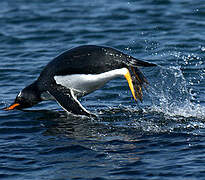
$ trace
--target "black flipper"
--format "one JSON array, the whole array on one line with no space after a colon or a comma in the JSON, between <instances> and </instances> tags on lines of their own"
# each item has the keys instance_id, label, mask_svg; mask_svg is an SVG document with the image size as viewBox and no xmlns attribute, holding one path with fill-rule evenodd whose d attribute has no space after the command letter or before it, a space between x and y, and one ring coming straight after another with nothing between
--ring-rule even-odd
<instances>
[{"instance_id":1,"label":"black flipper","mask_svg":"<svg viewBox=\"0 0 205 180\"><path fill-rule=\"evenodd\" d=\"M75 97L73 94L72 90L69 89L63 86L55 84L53 84L48 88L48 92L53 96L63 109L67 111L68 112L78 115L94 116L94 115L88 112L80 103Z\"/></svg>"}]
</instances>

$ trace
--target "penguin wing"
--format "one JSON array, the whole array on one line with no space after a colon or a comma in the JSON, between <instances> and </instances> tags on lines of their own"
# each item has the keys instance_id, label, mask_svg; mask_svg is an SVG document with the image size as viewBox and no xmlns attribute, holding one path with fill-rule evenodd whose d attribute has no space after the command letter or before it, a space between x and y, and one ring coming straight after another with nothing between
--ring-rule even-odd
<instances>
[{"instance_id":1,"label":"penguin wing","mask_svg":"<svg viewBox=\"0 0 205 180\"><path fill-rule=\"evenodd\" d=\"M56 84L52 84L48 89L48 92L52 95L62 108L66 111L77 115L81 115L92 116L92 114L83 107L74 95L72 90L65 87L61 85Z\"/></svg>"}]
</instances>

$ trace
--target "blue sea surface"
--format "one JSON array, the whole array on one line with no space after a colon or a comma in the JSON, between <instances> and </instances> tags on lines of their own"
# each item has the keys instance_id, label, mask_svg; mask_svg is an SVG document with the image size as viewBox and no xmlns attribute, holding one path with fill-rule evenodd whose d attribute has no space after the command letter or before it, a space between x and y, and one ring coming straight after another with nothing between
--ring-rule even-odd
<instances>
[{"instance_id":1,"label":"blue sea surface","mask_svg":"<svg viewBox=\"0 0 205 180\"><path fill-rule=\"evenodd\" d=\"M81 1L71 0L44 0L40 1L32 0L1 0L0 6L0 109L11 104L20 90L34 81L48 62L58 55L66 50L77 46L91 44L108 46L116 48L139 59L158 64L158 67L140 68L149 81L149 85L144 92L144 103L134 102L126 80L122 77L111 81L102 88L80 100L84 107L93 113L98 114L98 118L92 118L68 115L56 103L51 101L42 103L24 111L6 111L0 110L0 179L10 180L35 179L64 180L74 179L117 180L146 180L171 180L175 179L194 180L205 180L205 29L205 4L203 0L92 0Z\"/></svg>"}]
</instances>

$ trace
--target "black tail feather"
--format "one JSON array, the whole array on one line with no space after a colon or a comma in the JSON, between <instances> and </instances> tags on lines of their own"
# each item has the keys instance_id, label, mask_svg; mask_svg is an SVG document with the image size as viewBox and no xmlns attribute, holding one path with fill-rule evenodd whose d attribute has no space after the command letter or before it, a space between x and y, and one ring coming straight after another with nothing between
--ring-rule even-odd
<instances>
[{"instance_id":1,"label":"black tail feather","mask_svg":"<svg viewBox=\"0 0 205 180\"><path fill-rule=\"evenodd\" d=\"M137 59L133 57L129 56L128 55L127 64L134 67L140 67L138 66L144 67L148 67L157 66L157 65L153 63L147 62L140 60Z\"/></svg>"},{"instance_id":2,"label":"black tail feather","mask_svg":"<svg viewBox=\"0 0 205 180\"><path fill-rule=\"evenodd\" d=\"M129 70L131 74L132 81L135 91L135 93L138 99L142 102L143 98L143 94L142 89L144 89L142 88L147 89L147 86L145 86L149 84L147 80L141 71L136 67L131 66L130 65Z\"/></svg>"}]
</instances>

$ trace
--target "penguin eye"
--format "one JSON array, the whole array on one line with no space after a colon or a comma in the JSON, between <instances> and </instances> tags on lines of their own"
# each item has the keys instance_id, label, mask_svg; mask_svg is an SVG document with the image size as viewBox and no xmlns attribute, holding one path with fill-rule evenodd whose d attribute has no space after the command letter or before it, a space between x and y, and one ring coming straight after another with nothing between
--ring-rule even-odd
<instances>
[{"instance_id":1,"label":"penguin eye","mask_svg":"<svg viewBox=\"0 0 205 180\"><path fill-rule=\"evenodd\" d=\"M31 103L22 96L17 96L15 102L21 104L16 108L19 109L26 108L32 106Z\"/></svg>"},{"instance_id":2,"label":"penguin eye","mask_svg":"<svg viewBox=\"0 0 205 180\"><path fill-rule=\"evenodd\" d=\"M22 96L17 95L16 99L15 100L16 103L22 104L23 101L24 103L24 100Z\"/></svg>"}]
</instances>

